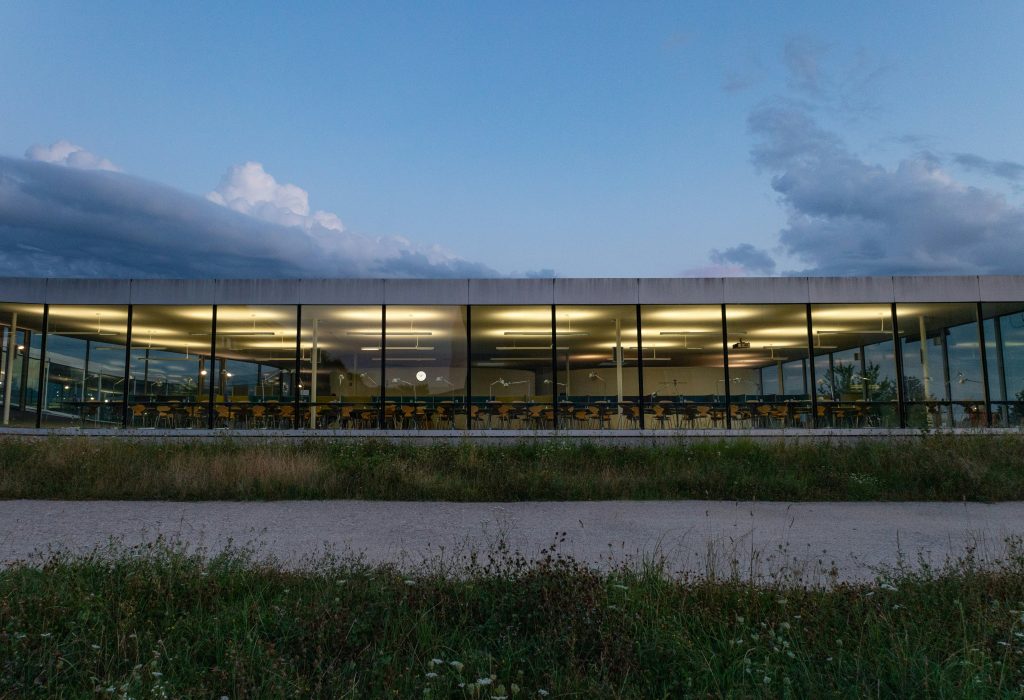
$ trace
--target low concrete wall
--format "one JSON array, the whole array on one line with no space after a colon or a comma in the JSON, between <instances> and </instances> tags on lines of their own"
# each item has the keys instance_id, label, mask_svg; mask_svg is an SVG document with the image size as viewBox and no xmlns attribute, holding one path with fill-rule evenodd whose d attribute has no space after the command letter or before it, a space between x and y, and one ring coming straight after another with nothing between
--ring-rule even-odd
<instances>
[{"instance_id":1,"label":"low concrete wall","mask_svg":"<svg viewBox=\"0 0 1024 700\"><path fill-rule=\"evenodd\" d=\"M928 431L912 429L814 429L696 430L581 430L546 431L496 430L268 430L140 429L108 430L0 428L0 438L37 440L48 438L81 438L168 441L222 441L257 442L336 440L347 441L383 441L405 444L467 443L480 444L520 444L526 442L583 443L631 446L648 446L743 440L758 442L854 442L864 440L909 440L938 435L1024 435L1021 430L1008 428L972 429L959 428Z\"/></svg>"}]
</instances>

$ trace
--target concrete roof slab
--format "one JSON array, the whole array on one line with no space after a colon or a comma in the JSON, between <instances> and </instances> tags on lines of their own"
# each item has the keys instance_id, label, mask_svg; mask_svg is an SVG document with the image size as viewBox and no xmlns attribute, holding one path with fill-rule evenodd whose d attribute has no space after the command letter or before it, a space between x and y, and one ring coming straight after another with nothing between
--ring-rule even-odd
<instances>
[{"instance_id":1,"label":"concrete roof slab","mask_svg":"<svg viewBox=\"0 0 1024 700\"><path fill-rule=\"evenodd\" d=\"M638 282L638 298L640 304L676 304L680 305L695 304L720 304L724 302L724 281L719 278L640 278Z\"/></svg>"},{"instance_id":2,"label":"concrete roof slab","mask_svg":"<svg viewBox=\"0 0 1024 700\"><path fill-rule=\"evenodd\" d=\"M909 276L895 276L893 280L895 300L907 302L975 302L980 300L979 280L977 276L931 276L927 277Z\"/></svg>"},{"instance_id":3,"label":"concrete roof slab","mask_svg":"<svg viewBox=\"0 0 1024 700\"><path fill-rule=\"evenodd\" d=\"M639 284L636 278L557 278L554 282L554 303L559 304L623 304L634 305L638 303L639 297Z\"/></svg>"},{"instance_id":4,"label":"concrete roof slab","mask_svg":"<svg viewBox=\"0 0 1024 700\"><path fill-rule=\"evenodd\" d=\"M472 279L468 280L469 303L479 305L531 305L536 304L549 305L554 303L554 283L552 279L537 278L539 279Z\"/></svg>"}]
</instances>

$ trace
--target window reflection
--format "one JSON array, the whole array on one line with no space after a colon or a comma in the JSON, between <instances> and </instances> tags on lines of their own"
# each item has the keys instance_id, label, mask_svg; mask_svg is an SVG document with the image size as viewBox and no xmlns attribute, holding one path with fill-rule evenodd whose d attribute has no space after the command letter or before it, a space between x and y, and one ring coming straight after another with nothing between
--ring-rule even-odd
<instances>
[{"instance_id":1,"label":"window reflection","mask_svg":"<svg viewBox=\"0 0 1024 700\"><path fill-rule=\"evenodd\" d=\"M207 405L209 397L211 335L213 314L211 306L135 305L132 310L132 332L129 371L128 422L131 427L204 428L208 426Z\"/></svg>"},{"instance_id":2,"label":"window reflection","mask_svg":"<svg viewBox=\"0 0 1024 700\"><path fill-rule=\"evenodd\" d=\"M1019 427L1024 424L1024 303L985 303L983 307L985 337L990 397L992 402L993 426Z\"/></svg>"},{"instance_id":3,"label":"window reflection","mask_svg":"<svg viewBox=\"0 0 1024 700\"><path fill-rule=\"evenodd\" d=\"M218 306L216 318L216 365L214 377L214 426L238 429L261 428L293 428L294 396L293 392L296 350L296 306L259 306L239 305L235 306Z\"/></svg>"},{"instance_id":4,"label":"window reflection","mask_svg":"<svg viewBox=\"0 0 1024 700\"><path fill-rule=\"evenodd\" d=\"M0 304L0 327L2 331L2 345L0 349L0 401L2 405L2 425L14 427L35 427L38 392L39 362L41 347L43 315L43 306L26 304Z\"/></svg>"},{"instance_id":5,"label":"window reflection","mask_svg":"<svg viewBox=\"0 0 1024 700\"><path fill-rule=\"evenodd\" d=\"M892 327L891 306L887 304L824 304L812 306L813 351L814 355L819 425L826 427L899 427L896 362Z\"/></svg>"},{"instance_id":6,"label":"window reflection","mask_svg":"<svg viewBox=\"0 0 1024 700\"><path fill-rule=\"evenodd\" d=\"M43 372L43 403L42 424L46 427L77 427L100 428L121 427L124 389L125 350L127 342L127 306L94 306L50 305L49 310L45 358Z\"/></svg>"},{"instance_id":7,"label":"window reflection","mask_svg":"<svg viewBox=\"0 0 1024 700\"><path fill-rule=\"evenodd\" d=\"M811 415L810 372L808 357L806 307L798 304L775 305L726 305L729 375L730 415L733 428L756 427L769 428L810 427L815 423Z\"/></svg>"},{"instance_id":8,"label":"window reflection","mask_svg":"<svg viewBox=\"0 0 1024 700\"><path fill-rule=\"evenodd\" d=\"M975 304L901 304L896 305L902 350L904 394L907 405L907 426L917 428L960 427L979 427L986 424L983 384L976 309Z\"/></svg>"}]
</instances>

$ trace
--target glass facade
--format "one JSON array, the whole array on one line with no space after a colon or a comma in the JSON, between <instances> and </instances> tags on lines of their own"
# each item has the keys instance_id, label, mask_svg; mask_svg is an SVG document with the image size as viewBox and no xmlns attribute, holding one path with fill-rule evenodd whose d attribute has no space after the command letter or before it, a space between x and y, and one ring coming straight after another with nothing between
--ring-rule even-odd
<instances>
[{"instance_id":1,"label":"glass facade","mask_svg":"<svg viewBox=\"0 0 1024 700\"><path fill-rule=\"evenodd\" d=\"M816 381L818 425L829 427L899 427L898 386L891 304L830 304L812 306L812 348Z\"/></svg>"},{"instance_id":2,"label":"glass facade","mask_svg":"<svg viewBox=\"0 0 1024 700\"><path fill-rule=\"evenodd\" d=\"M2 425L12 427L35 427L37 420L37 402L39 398L39 372L44 311L43 305L18 304L0 304L0 325L3 343L0 352L0 376L2 387L0 398L2 409Z\"/></svg>"},{"instance_id":3,"label":"glass facade","mask_svg":"<svg viewBox=\"0 0 1024 700\"><path fill-rule=\"evenodd\" d=\"M811 371L808 348L808 322L806 306L797 304L773 305L726 305L728 380L723 379L723 395L729 396L729 418L732 427L811 427L814 423L811 396Z\"/></svg>"},{"instance_id":4,"label":"glass facade","mask_svg":"<svg viewBox=\"0 0 1024 700\"><path fill-rule=\"evenodd\" d=\"M0 304L0 399L4 426L27 427L308 430L573 430L692 429L1021 427L1024 423L1024 303L991 303L612 305L139 305Z\"/></svg>"},{"instance_id":5,"label":"glass facade","mask_svg":"<svg viewBox=\"0 0 1024 700\"><path fill-rule=\"evenodd\" d=\"M897 317L903 369L903 387L907 426L912 428L981 427L987 425L987 415L977 312L977 304L897 304Z\"/></svg>"},{"instance_id":6,"label":"glass facade","mask_svg":"<svg viewBox=\"0 0 1024 700\"><path fill-rule=\"evenodd\" d=\"M643 364L644 410L644 428L725 429L728 407L724 399L725 369L722 336L722 308L717 305L669 306L641 306L641 343Z\"/></svg>"},{"instance_id":7,"label":"glass facade","mask_svg":"<svg viewBox=\"0 0 1024 700\"><path fill-rule=\"evenodd\" d=\"M128 306L90 306L50 305L48 312L46 343L43 372L42 427L87 427L92 428L119 427L122 422L126 350L128 339Z\"/></svg>"}]
</instances>

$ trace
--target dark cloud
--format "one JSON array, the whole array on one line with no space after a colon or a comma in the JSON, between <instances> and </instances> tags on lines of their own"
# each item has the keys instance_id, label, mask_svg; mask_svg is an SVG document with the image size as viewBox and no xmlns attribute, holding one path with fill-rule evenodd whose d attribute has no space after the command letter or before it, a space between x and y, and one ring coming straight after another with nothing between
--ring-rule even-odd
<instances>
[{"instance_id":1,"label":"dark cloud","mask_svg":"<svg viewBox=\"0 0 1024 700\"><path fill-rule=\"evenodd\" d=\"M739 266L748 274L762 274L771 275L775 272L776 262L769 253L748 243L744 243L727 249L723 251L713 250L710 256L712 262L719 265L732 265Z\"/></svg>"},{"instance_id":2,"label":"dark cloud","mask_svg":"<svg viewBox=\"0 0 1024 700\"><path fill-rule=\"evenodd\" d=\"M971 153L954 153L953 160L959 165L967 169L976 171L1008 180L1012 182L1019 182L1024 180L1024 164L1006 160L994 161Z\"/></svg>"},{"instance_id":3,"label":"dark cloud","mask_svg":"<svg viewBox=\"0 0 1024 700\"><path fill-rule=\"evenodd\" d=\"M379 277L489 277L498 274L489 267L460 259L431 248L420 248L398 237L374 238L319 225L315 220L298 227L263 221L201 198L158 184L116 172L80 169L0 156L0 274L27 276L193 277Z\"/></svg>"},{"instance_id":4,"label":"dark cloud","mask_svg":"<svg viewBox=\"0 0 1024 700\"><path fill-rule=\"evenodd\" d=\"M800 273L834 275L901 274L964 274L1019 273L1024 253L1024 210L1009 203L1000 193L961 184L943 170L936 158L926 153L907 158L892 169L866 162L851 152L838 136L820 127L805 109L778 103L756 109L748 119L749 128L758 140L751 152L754 165L772 175L771 185L788 211L788 223L779 235L784 251L808 266Z\"/></svg>"}]
</instances>

